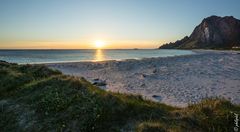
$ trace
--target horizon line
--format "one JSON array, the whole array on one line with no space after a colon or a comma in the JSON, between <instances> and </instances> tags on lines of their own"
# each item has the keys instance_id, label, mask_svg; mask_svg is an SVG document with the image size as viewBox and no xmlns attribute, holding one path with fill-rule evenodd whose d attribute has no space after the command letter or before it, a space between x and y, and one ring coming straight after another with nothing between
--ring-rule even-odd
<instances>
[{"instance_id":1,"label":"horizon line","mask_svg":"<svg viewBox=\"0 0 240 132\"><path fill-rule=\"evenodd\" d=\"M1 49L0 47L0 50L141 50L150 49L148 50L155 49L159 49L157 48L108 48L102 49L92 48L86 49L82 48L84 49L79 48L75 49L71 48L65 48L67 49L63 48L58 48L60 49L56 48L51 48L47 49L43 48L44 49L38 48L16 48L10 49L12 48L8 48L4 49L6 48Z\"/></svg>"}]
</instances>

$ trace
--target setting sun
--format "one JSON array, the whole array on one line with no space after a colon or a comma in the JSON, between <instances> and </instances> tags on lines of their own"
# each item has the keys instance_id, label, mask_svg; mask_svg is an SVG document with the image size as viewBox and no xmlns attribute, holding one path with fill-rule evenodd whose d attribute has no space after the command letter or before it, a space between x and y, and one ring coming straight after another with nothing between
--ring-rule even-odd
<instances>
[{"instance_id":1,"label":"setting sun","mask_svg":"<svg viewBox=\"0 0 240 132\"><path fill-rule=\"evenodd\" d=\"M95 42L95 47L99 49L104 47L105 43L104 41L98 40L96 41Z\"/></svg>"}]
</instances>

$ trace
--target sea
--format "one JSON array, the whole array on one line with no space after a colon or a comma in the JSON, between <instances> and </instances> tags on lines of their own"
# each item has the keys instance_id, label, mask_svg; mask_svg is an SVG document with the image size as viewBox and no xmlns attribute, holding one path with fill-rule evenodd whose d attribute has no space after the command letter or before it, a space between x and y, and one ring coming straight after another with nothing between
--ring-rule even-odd
<instances>
[{"instance_id":1,"label":"sea","mask_svg":"<svg viewBox=\"0 0 240 132\"><path fill-rule=\"evenodd\" d=\"M67 50L63 49L59 50L55 49L43 50L34 50L30 49L32 50L0 50L0 60L1 60L13 63L24 64L35 64L48 63L67 62L71 62L92 61L98 61L115 60L138 59L148 58L161 57L169 57L173 56L188 55L193 54L195 53L190 50L182 50L152 49L81 49Z\"/></svg>"}]
</instances>

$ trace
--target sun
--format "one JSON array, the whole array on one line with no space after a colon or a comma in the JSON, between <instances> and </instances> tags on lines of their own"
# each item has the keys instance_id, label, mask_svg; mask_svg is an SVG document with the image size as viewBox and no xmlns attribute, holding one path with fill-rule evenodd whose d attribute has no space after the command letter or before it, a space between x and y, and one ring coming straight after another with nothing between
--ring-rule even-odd
<instances>
[{"instance_id":1,"label":"sun","mask_svg":"<svg viewBox=\"0 0 240 132\"><path fill-rule=\"evenodd\" d=\"M98 49L100 49L104 47L105 43L104 41L98 40L96 41L95 42L95 47Z\"/></svg>"}]
</instances>

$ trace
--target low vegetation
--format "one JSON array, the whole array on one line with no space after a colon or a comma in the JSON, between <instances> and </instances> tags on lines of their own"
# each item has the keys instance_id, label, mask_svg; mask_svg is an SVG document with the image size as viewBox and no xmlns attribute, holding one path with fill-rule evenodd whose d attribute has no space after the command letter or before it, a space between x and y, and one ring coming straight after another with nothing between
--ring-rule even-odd
<instances>
[{"instance_id":1,"label":"low vegetation","mask_svg":"<svg viewBox=\"0 0 240 132\"><path fill-rule=\"evenodd\" d=\"M135 131L139 132L170 131L232 131L235 125L233 113L240 113L240 106L234 105L223 99L207 99L197 104L190 105L185 108L179 108L173 107L163 104L145 100L140 96L129 95L104 91L92 85L83 78L79 78L71 76L64 75L60 72L41 65L22 65L12 64L1 61L0 66L0 131L4 132L17 131L81 131L85 132L92 131L101 131L105 132L112 131Z\"/></svg>"}]
</instances>

